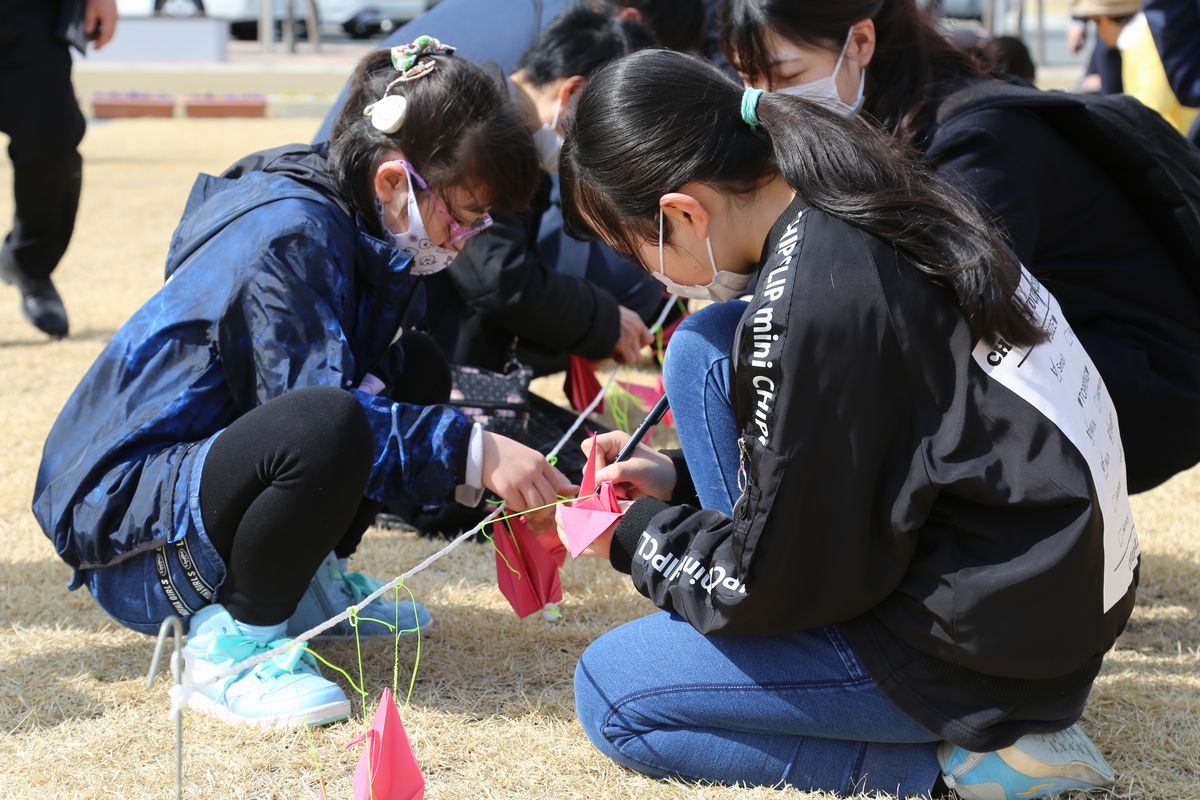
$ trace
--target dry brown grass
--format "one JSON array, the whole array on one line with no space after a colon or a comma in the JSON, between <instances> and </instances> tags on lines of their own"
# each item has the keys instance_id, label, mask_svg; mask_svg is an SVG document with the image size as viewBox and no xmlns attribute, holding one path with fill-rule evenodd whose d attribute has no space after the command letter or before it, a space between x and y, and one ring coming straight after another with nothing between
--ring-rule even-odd
<instances>
[{"instance_id":1,"label":"dry brown grass","mask_svg":"<svg viewBox=\"0 0 1200 800\"><path fill-rule=\"evenodd\" d=\"M148 692L143 684L153 642L111 623L84 592L67 593L68 570L56 557L28 510L41 444L55 414L109 336L160 283L167 242L196 171L217 171L249 150L309 137L314 120L210 121L120 122L92 128L85 143L85 190L76 239L56 276L71 313L75 336L62 343L47 343L20 319L12 291L0 292L0 620L0 797L170 797L172 790L173 740L164 679ZM571 683L575 660L587 643L607 629L653 610L622 578L596 562L569 564L564 577L566 622L557 625L515 618L495 588L494 561L485 546L466 545L411 582L437 619L436 636L427 641L406 725L427 777L429 798L779 798L802 793L683 786L648 780L616 767L593 751L574 719ZM1133 798L1200 798L1200 471L1194 471L1134 501L1145 554L1139 608L1097 685L1084 723L1120 774L1118 796ZM318 783L304 732L253 734L192 714L185 717L185 796L193 798L313 798ZM378 576L399 574L438 546L405 533L378 531L368 536L358 561ZM360 728L349 722L316 731L314 740L331 798L347 798L355 755L339 750ZM391 644L365 646L367 684L374 694L391 681ZM345 667L353 662L353 645L323 646L322 651ZM0 220L10 217L8 189L0 193ZM7 161L0 161L0 184L11 185ZM413 649L401 649L401 667L411 666Z\"/></svg>"}]
</instances>

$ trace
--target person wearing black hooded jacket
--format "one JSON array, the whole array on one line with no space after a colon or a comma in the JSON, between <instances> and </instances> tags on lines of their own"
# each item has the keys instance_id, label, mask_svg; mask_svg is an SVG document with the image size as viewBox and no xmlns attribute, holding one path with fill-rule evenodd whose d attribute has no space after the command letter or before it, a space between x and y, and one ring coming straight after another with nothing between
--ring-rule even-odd
<instances>
[{"instance_id":1,"label":"person wearing black hooded jacket","mask_svg":"<svg viewBox=\"0 0 1200 800\"><path fill-rule=\"evenodd\" d=\"M994 79L943 37L913 0L724 0L722 46L748 84L773 91L813 96L846 113L859 115L923 155L928 166L969 197L998 226L1024 266L1054 293L1111 390L1124 434L1130 492L1147 491L1200 461L1200 295L1193 287L1197 266L1193 259L1174 256L1158 231L1160 208L1137 201L1121 185L1119 156L1109 161L1078 139L1092 131L1052 123L1031 108L977 105L959 113L948 113L965 93L983 92Z\"/></svg>"},{"instance_id":2,"label":"person wearing black hooded jacket","mask_svg":"<svg viewBox=\"0 0 1200 800\"><path fill-rule=\"evenodd\" d=\"M942 782L967 800L1040 796L1112 784L1112 771L1076 724L1103 659L1134 608L1139 549L1128 500L1120 427L1107 385L1054 297L1018 261L966 198L924 170L889 136L813 101L741 88L699 60L653 50L628 57L597 74L580 100L561 158L567 215L682 295L718 301L684 321L667 351L664 375L683 450L673 458L642 447L628 460L610 464L628 437L618 432L599 438L600 482L611 481L626 498L623 516L583 551L605 557L663 612L607 632L584 652L576 671L576 703L582 726L601 753L651 776L832 791L927 795ZM573 515L559 509L560 537L580 537ZM749 304L736 300L757 279Z\"/></svg>"},{"instance_id":3,"label":"person wearing black hooded jacket","mask_svg":"<svg viewBox=\"0 0 1200 800\"><path fill-rule=\"evenodd\" d=\"M453 363L502 372L515 357L541 374L564 370L569 353L596 360L612 357L621 362L633 362L651 337L646 325L661 306L662 296L653 283L639 276L620 299L596 280L588 280L582 263L574 273L546 261L539 246L543 217L551 205L551 178L545 178L529 210L497 216L491 228L478 236L448 270L428 281L428 315L423 323ZM560 121L590 74L608 61L655 43L651 32L641 24L580 7L565 11L542 32L518 62L510 80L510 91L530 122L544 172L557 172ZM591 249L584 250L584 259L591 262Z\"/></svg>"}]
</instances>

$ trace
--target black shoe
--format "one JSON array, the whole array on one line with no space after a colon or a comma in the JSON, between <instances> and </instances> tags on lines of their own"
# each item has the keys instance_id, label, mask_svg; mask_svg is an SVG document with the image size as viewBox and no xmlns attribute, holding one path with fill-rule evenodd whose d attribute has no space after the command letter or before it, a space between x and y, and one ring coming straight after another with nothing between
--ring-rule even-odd
<instances>
[{"instance_id":1,"label":"black shoe","mask_svg":"<svg viewBox=\"0 0 1200 800\"><path fill-rule=\"evenodd\" d=\"M53 338L60 339L67 337L69 326L67 315L60 296L49 278L35 279L29 278L18 272L10 260L0 258L0 279L9 284L15 284L21 293L21 308L23 316L32 324L40 330Z\"/></svg>"}]
</instances>

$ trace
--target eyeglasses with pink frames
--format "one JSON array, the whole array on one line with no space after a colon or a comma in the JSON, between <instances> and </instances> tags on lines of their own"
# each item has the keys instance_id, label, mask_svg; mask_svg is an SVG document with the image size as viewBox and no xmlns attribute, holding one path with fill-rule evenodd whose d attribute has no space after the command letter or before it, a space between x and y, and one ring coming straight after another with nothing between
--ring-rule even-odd
<instances>
[{"instance_id":1,"label":"eyeglasses with pink frames","mask_svg":"<svg viewBox=\"0 0 1200 800\"><path fill-rule=\"evenodd\" d=\"M402 165L410 175L414 178L421 189L429 193L433 201L435 210L448 226L452 234L446 244L455 245L485 230L493 224L492 218L486 213L464 226L453 216L438 194L430 189L426 182L410 163L404 160L398 160L394 163Z\"/></svg>"}]
</instances>

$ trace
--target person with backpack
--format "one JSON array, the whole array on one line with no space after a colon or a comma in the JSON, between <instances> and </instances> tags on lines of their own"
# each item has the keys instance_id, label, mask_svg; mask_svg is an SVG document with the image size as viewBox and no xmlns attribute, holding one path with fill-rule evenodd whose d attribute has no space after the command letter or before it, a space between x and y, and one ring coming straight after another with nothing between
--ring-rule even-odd
<instances>
[{"instance_id":1,"label":"person with backpack","mask_svg":"<svg viewBox=\"0 0 1200 800\"><path fill-rule=\"evenodd\" d=\"M1151 112L1131 107L1127 98L1104 107L1105 97L1077 99L993 81L974 60L946 41L913 0L726 0L722 7L722 47L748 85L813 98L846 115L860 115L917 151L936 172L976 201L987 217L994 219L1024 265L1054 293L1107 383L1121 418L1130 492L1146 491L1200 461L1200 163L1196 154ZM1113 125L1095 122L1115 108L1119 112Z\"/></svg>"},{"instance_id":2,"label":"person with backpack","mask_svg":"<svg viewBox=\"0 0 1200 800\"><path fill-rule=\"evenodd\" d=\"M605 67L583 91L561 155L565 216L576 230L589 230L680 295L715 301L681 323L666 353L666 387L682 444L682 458L640 447L629 460L614 461L629 437L619 432L599 437L598 484L609 480L630 499L623 514L586 552L631 575L635 587L664 612L622 625L590 644L575 669L576 706L583 729L602 754L653 776L855 794L927 796L952 787L966 800L1015 800L1110 785L1113 773L1077 725L1093 681L1134 606L1139 551L1124 481L1120 426L1103 378L1053 296L1025 269L969 200L921 167L892 137L814 101L741 87L701 59L651 49ZM572 521L559 509L560 538ZM748 304L737 299L756 283Z\"/></svg>"},{"instance_id":3,"label":"person with backpack","mask_svg":"<svg viewBox=\"0 0 1200 800\"><path fill-rule=\"evenodd\" d=\"M449 405L450 369L433 343L400 326L421 281L452 263L464 243L491 224L489 212L525 207L537 183L537 157L528 130L499 82L430 36L403 47L371 53L360 62L337 134L327 146L292 145L250 155L218 177L198 177L168 251L165 284L116 332L68 400L47 437L35 487L32 511L61 558L74 569L71 590L86 586L102 609L127 628L153 634L170 614L186 621L185 671L195 683L226 677L191 694L190 705L232 723L279 727L330 722L348 716L351 707L341 687L321 676L314 660L300 645L258 665L240 666L325 621L383 585L346 565L384 500L478 503L486 487L517 511L552 503L572 486L540 453L472 424ZM359 609L361 619L327 631L335 636L386 635L395 624L411 636L432 624L428 611L416 601L382 597Z\"/></svg>"}]
</instances>

